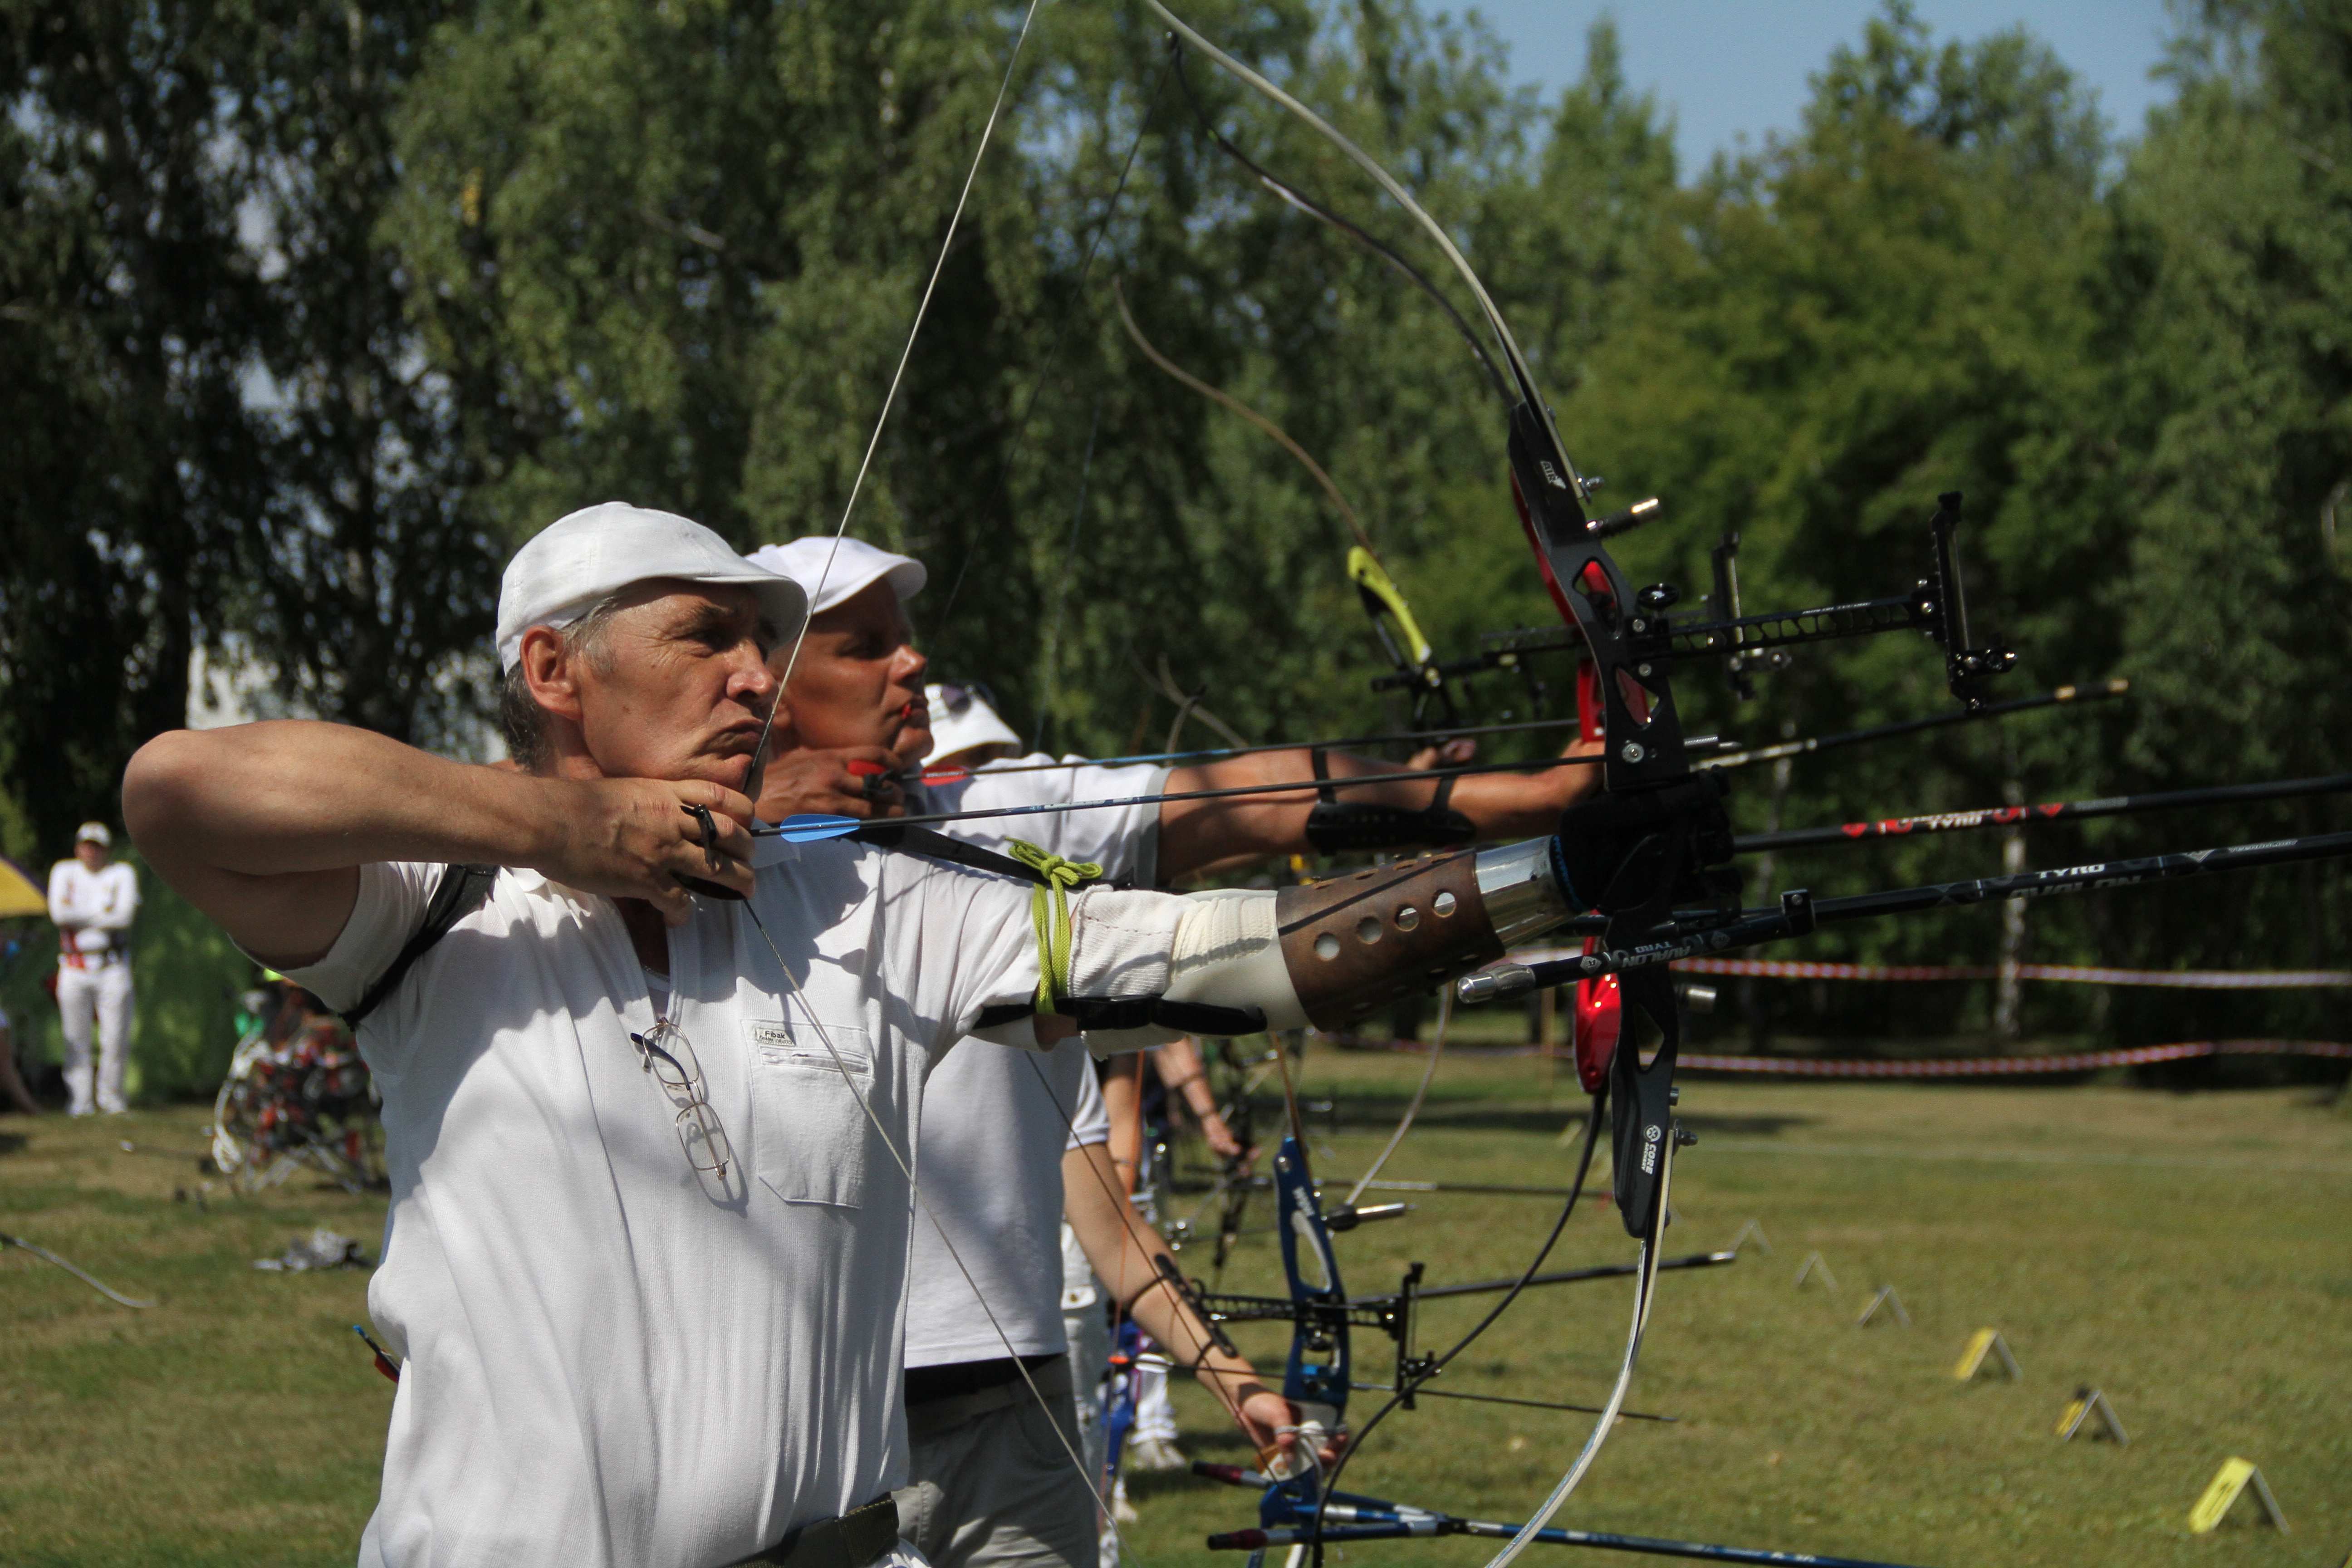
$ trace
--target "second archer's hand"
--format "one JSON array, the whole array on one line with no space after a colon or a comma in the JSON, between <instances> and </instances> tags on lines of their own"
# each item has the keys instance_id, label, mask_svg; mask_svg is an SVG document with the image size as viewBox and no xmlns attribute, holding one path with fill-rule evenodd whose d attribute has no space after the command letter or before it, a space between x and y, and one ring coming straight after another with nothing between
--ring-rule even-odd
<instances>
[{"instance_id":1,"label":"second archer's hand","mask_svg":"<svg viewBox=\"0 0 2352 1568\"><path fill-rule=\"evenodd\" d=\"M800 749L772 756L766 769L758 814L762 821L779 822L796 815L845 816L861 819L904 815L903 795L896 778L901 763L893 752L879 745L830 750Z\"/></svg>"},{"instance_id":2,"label":"second archer's hand","mask_svg":"<svg viewBox=\"0 0 2352 1568\"><path fill-rule=\"evenodd\" d=\"M696 780L605 779L591 781L543 781L555 795L555 826L548 849L529 863L551 879L587 893L641 900L654 906L670 926L683 925L692 911L691 897L679 879L689 877L722 885L748 896L752 888L750 800L714 782ZM718 830L718 864L714 868L699 822L688 807L706 808Z\"/></svg>"}]
</instances>

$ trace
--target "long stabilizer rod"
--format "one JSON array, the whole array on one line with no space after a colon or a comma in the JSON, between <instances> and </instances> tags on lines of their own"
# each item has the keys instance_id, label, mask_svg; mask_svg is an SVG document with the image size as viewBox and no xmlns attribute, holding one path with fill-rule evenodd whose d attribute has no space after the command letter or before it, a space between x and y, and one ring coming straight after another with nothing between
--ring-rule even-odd
<instances>
[{"instance_id":1,"label":"long stabilizer rod","mask_svg":"<svg viewBox=\"0 0 2352 1568\"><path fill-rule=\"evenodd\" d=\"M1530 965L1504 963L1457 982L1457 997L1464 1002L1491 1001L1542 987L1802 936L1821 924L2011 899L2027 899L2111 889L2269 866L2352 856L2352 831L2217 847L1817 900L1801 891L1784 893L1780 910L1754 910L1727 921L1670 933L1633 949L1607 951Z\"/></svg>"}]
</instances>

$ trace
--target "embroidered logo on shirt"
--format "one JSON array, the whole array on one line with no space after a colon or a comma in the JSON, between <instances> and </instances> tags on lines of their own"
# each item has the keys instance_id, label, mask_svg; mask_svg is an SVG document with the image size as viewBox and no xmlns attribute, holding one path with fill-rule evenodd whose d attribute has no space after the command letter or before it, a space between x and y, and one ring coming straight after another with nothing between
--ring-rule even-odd
<instances>
[{"instance_id":1,"label":"embroidered logo on shirt","mask_svg":"<svg viewBox=\"0 0 2352 1568\"><path fill-rule=\"evenodd\" d=\"M752 1051L771 1064L821 1068L828 1071L836 1071L835 1052L840 1065L859 1075L871 1074L871 1058L864 1030L854 1026L828 1026L823 1036L806 1021L792 1025L772 1020L748 1020L744 1026Z\"/></svg>"}]
</instances>

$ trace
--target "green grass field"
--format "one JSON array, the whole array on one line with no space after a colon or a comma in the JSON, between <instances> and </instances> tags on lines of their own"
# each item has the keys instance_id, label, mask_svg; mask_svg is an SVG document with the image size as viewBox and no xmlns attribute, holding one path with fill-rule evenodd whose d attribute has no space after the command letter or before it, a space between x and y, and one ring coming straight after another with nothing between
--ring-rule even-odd
<instances>
[{"instance_id":1,"label":"green grass field","mask_svg":"<svg viewBox=\"0 0 2352 1568\"><path fill-rule=\"evenodd\" d=\"M1681 1421L1622 1425L1559 1521L1580 1527L1928 1564L2337 1566L2352 1544L2352 1116L2310 1089L2180 1096L2106 1087L2036 1089L1691 1082L1683 1109L1702 1140L1676 1166L1675 1251L1719 1247L1753 1218L1773 1244L1726 1269L1666 1276L1631 1403ZM193 1106L95 1123L0 1119L0 1223L159 1307L126 1311L15 1248L0 1255L0 1561L13 1565L348 1563L369 1508L390 1392L347 1327L363 1317L364 1275L270 1276L249 1266L319 1223L375 1245L382 1207L302 1179L267 1195L193 1203L194 1161L121 1152L118 1140L194 1155L205 1115ZM1548 1490L1585 1436L1589 1416L1432 1401L1387 1423L1349 1473L1349 1488L1492 1520L1516 1519ZM1571 1098L1548 1095L1539 1062L1494 1057L1448 1060L1429 1110L1387 1173L1398 1178L1545 1184L1567 1178ZM1559 1287L1524 1300L1444 1381L1465 1390L1598 1403L1623 1344L1628 1281ZM1436 1284L1519 1268L1552 1215L1544 1199L1432 1194L1409 1217L1339 1238L1349 1288L1384 1291L1417 1258ZM1419 1069L1419 1058L1324 1053L1310 1061L1305 1091L1337 1103L1313 1131L1322 1170L1351 1173L1379 1145ZM1139 1478L1130 1544L1140 1565L1211 1561L1201 1537L1254 1521L1252 1495L1175 1476ZM2255 1529L2251 1500L2214 1536L2189 1537L2185 1517L2210 1476L2231 1454L2256 1460L2275 1489L2294 1533ZM2051 1427L2074 1387L2105 1389L2131 1433L2131 1446L2055 1441ZM1950 1366L1977 1327L1999 1326L2021 1361L2025 1381L1957 1384ZM1557 1266L1631 1259L1612 1211L1597 1206L1570 1226ZM1490 1542L1364 1543L1347 1552L1354 1564L1484 1563ZM1279 1290L1279 1264L1261 1205L1224 1287ZM1245 1458L1205 1398L1188 1389L1179 1402L1195 1457ZM1878 1284L1897 1287L1913 1326L1855 1329L1854 1314ZM1432 1303L1423 1342L1460 1331L1477 1306ZM1798 1261L1818 1248L1839 1289L1791 1288ZM1386 1342L1359 1335L1360 1377L1388 1380ZM1287 1331L1239 1335L1271 1367Z\"/></svg>"}]
</instances>

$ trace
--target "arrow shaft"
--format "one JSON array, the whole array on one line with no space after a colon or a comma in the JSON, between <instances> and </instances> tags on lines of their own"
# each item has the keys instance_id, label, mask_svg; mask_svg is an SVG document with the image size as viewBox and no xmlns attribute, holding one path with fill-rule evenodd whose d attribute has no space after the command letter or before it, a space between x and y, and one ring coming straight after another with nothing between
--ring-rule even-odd
<instances>
[{"instance_id":1,"label":"arrow shaft","mask_svg":"<svg viewBox=\"0 0 2352 1568\"><path fill-rule=\"evenodd\" d=\"M1423 1288L1415 1293L1418 1300L1491 1293L1509 1289L1523 1283L1528 1287L1632 1276L1640 1270L1636 1264L1615 1264L1533 1275L1523 1279L1515 1277L1448 1286ZM1660 1271L1712 1268L1730 1264L1738 1259L1735 1252L1718 1251L1663 1260L1656 1266Z\"/></svg>"},{"instance_id":2,"label":"arrow shaft","mask_svg":"<svg viewBox=\"0 0 2352 1568\"><path fill-rule=\"evenodd\" d=\"M1766 1565L1801 1565L1805 1568L1906 1568L1882 1561L1729 1546L1613 1533L1544 1528L1529 1538L1535 1542L1706 1561ZM1496 1538L1516 1536L1520 1526L1407 1510L1359 1506L1326 1508L1319 1540L1325 1543L1455 1535ZM1265 1528L1210 1536L1210 1550L1248 1550L1305 1543L1317 1535L1311 1525Z\"/></svg>"},{"instance_id":3,"label":"arrow shaft","mask_svg":"<svg viewBox=\"0 0 2352 1568\"><path fill-rule=\"evenodd\" d=\"M1582 1414L1602 1414L1601 1407L1571 1403L1546 1401L1422 1387L1414 1390L1414 1398L1436 1398L1503 1405ZM1672 1415L1620 1410L1620 1418L1670 1424L1678 1422L1679 1418ZM1395 1394L1395 1385L1357 1381L1350 1385L1357 1391Z\"/></svg>"},{"instance_id":4,"label":"arrow shaft","mask_svg":"<svg viewBox=\"0 0 2352 1568\"><path fill-rule=\"evenodd\" d=\"M2352 793L2352 773L2310 778L2123 795L2082 801L1987 808L1745 836L1735 839L1735 850L1745 853L1887 837L1905 837L2114 816L2158 811Z\"/></svg>"},{"instance_id":5,"label":"arrow shaft","mask_svg":"<svg viewBox=\"0 0 2352 1568\"><path fill-rule=\"evenodd\" d=\"M1021 817L1097 809L1115 809L1158 803L1286 794L1302 794L1403 782L1430 782L1444 778L1509 773L1534 773L1559 767L1600 765L1602 759L1594 755L1464 765L1337 777L1065 802L1053 802L959 812L935 813L872 819L874 825L887 826L918 826L965 821ZM780 825L755 826L749 831L755 837L837 837L869 825L867 818L818 818L796 830L792 818Z\"/></svg>"},{"instance_id":6,"label":"arrow shaft","mask_svg":"<svg viewBox=\"0 0 2352 1568\"><path fill-rule=\"evenodd\" d=\"M1984 705L1977 710L1962 710L1822 736L1795 740L1703 760L1693 765L1706 768L1727 768L1807 754L2072 702L2103 700L2126 695L2129 682L2119 679L2091 686L2063 686L2044 694Z\"/></svg>"},{"instance_id":7,"label":"arrow shaft","mask_svg":"<svg viewBox=\"0 0 2352 1568\"><path fill-rule=\"evenodd\" d=\"M2145 857L2046 871L2030 872L1810 900L1794 915L1790 909L1751 911L1727 923L1699 931L1683 931L1631 950L1612 950L1528 966L1514 966L1465 979L1466 1001L1516 994L1529 989L1699 957L1806 934L1815 924L1887 916L1942 907L2083 892L2296 862L2352 856L2352 831Z\"/></svg>"}]
</instances>

